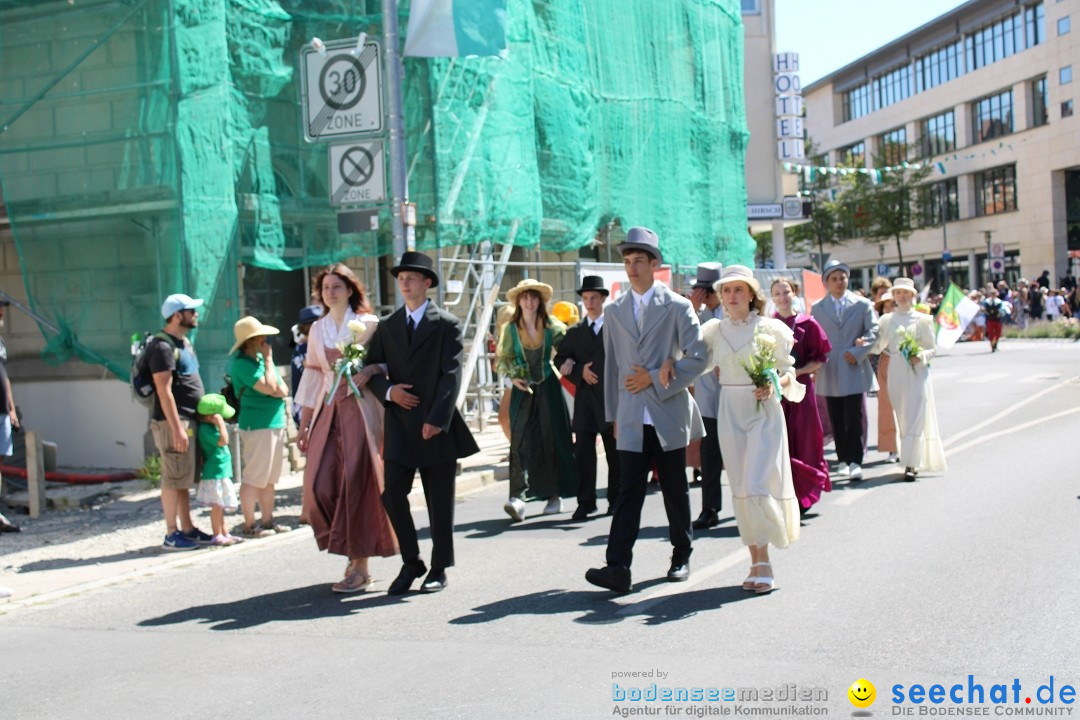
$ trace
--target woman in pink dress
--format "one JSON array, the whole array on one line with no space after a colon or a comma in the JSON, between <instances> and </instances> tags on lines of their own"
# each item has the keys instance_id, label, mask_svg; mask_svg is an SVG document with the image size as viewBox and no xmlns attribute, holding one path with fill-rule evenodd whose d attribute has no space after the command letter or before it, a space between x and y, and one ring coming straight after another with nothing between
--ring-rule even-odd
<instances>
[{"instance_id":1,"label":"woman in pink dress","mask_svg":"<svg viewBox=\"0 0 1080 720\"><path fill-rule=\"evenodd\" d=\"M832 491L828 466L824 458L824 443L821 421L814 403L794 403L781 399L787 428L794 489L802 515L820 499L821 493ZM771 298L777 309L776 317L787 325L794 333L794 345L791 353L795 360L795 375L797 380L805 386L807 397L815 398L814 373L827 361L831 345L824 331L814 318L802 313L796 313L793 307L794 293L787 279L776 279L771 286Z\"/></svg>"},{"instance_id":2,"label":"woman in pink dress","mask_svg":"<svg viewBox=\"0 0 1080 720\"><path fill-rule=\"evenodd\" d=\"M308 337L308 353L295 400L302 410L297 446L308 456L304 476L304 509L320 549L349 558L343 580L331 586L334 592L349 593L361 591L372 584L367 559L372 556L390 556L398 553L396 539L381 501L383 486L383 462L381 456L383 433L383 406L371 392L362 390L369 375L379 367L370 367L354 376L354 383L334 371L334 362L341 357L341 347L357 342L366 345L377 327L378 318L371 313L361 284L351 270L340 262L320 272L313 283L315 299L325 307L322 317L312 325Z\"/></svg>"}]
</instances>

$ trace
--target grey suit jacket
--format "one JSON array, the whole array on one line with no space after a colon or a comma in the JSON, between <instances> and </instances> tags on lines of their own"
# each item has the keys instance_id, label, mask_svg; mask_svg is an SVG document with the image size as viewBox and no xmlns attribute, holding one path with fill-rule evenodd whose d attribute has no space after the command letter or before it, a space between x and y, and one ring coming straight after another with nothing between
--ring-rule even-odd
<instances>
[{"instance_id":1,"label":"grey suit jacket","mask_svg":"<svg viewBox=\"0 0 1080 720\"><path fill-rule=\"evenodd\" d=\"M643 415L646 407L664 452L687 446L691 440L704 436L704 428L698 408L686 388L704 371L707 353L697 317L689 301L657 281L651 303L647 306L643 331L639 334L634 316L633 295L628 291L605 309L603 332L605 355L604 391L606 420L616 422L617 446L619 450L641 452L643 445ZM641 393L633 394L624 388L624 378L634 372L633 364L647 368L654 383ZM666 389L658 381L660 367L667 358L676 358L676 376Z\"/></svg>"},{"instance_id":2,"label":"grey suit jacket","mask_svg":"<svg viewBox=\"0 0 1080 720\"><path fill-rule=\"evenodd\" d=\"M815 374L816 395L836 397L865 393L871 389L873 374L868 357L877 337L877 323L872 306L868 299L847 290L845 297L846 305L842 318L837 318L834 302L830 294L813 305L810 314L823 328L832 346L828 360ZM855 365L848 364L843 355L850 351L857 360ZM864 345L860 347L854 346L857 338L864 338Z\"/></svg>"}]
</instances>

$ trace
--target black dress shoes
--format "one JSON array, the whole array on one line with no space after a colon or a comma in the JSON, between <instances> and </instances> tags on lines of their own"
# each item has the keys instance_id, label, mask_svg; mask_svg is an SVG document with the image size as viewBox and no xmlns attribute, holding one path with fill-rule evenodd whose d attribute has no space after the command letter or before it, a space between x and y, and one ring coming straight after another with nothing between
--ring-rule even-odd
<instances>
[{"instance_id":1,"label":"black dress shoes","mask_svg":"<svg viewBox=\"0 0 1080 720\"><path fill-rule=\"evenodd\" d=\"M908 482L915 482L917 478L916 470L910 467L906 467L904 474L904 480Z\"/></svg>"},{"instance_id":2,"label":"black dress shoes","mask_svg":"<svg viewBox=\"0 0 1080 720\"><path fill-rule=\"evenodd\" d=\"M618 593L625 594L631 592L632 588L631 573L629 568L617 565L609 565L602 568L589 569L585 575L586 580L592 584Z\"/></svg>"},{"instance_id":3,"label":"black dress shoes","mask_svg":"<svg viewBox=\"0 0 1080 720\"><path fill-rule=\"evenodd\" d=\"M592 504L579 505L571 517L571 520L578 521L587 519L589 515L597 511L597 507L594 503Z\"/></svg>"},{"instance_id":4,"label":"black dress shoes","mask_svg":"<svg viewBox=\"0 0 1080 720\"><path fill-rule=\"evenodd\" d=\"M683 582L688 580L690 575L690 569L688 561L679 561L673 560L665 578L670 582Z\"/></svg>"},{"instance_id":5,"label":"black dress shoes","mask_svg":"<svg viewBox=\"0 0 1080 720\"><path fill-rule=\"evenodd\" d=\"M412 562L406 562L403 566L396 579L392 582L387 591L387 595L401 595L409 591L413 582L427 572L427 567L422 561L417 560Z\"/></svg>"},{"instance_id":6,"label":"black dress shoes","mask_svg":"<svg viewBox=\"0 0 1080 720\"><path fill-rule=\"evenodd\" d=\"M444 570L433 568L427 576L420 588L420 592L425 593L432 593L441 591L447 587L447 578Z\"/></svg>"},{"instance_id":7,"label":"black dress shoes","mask_svg":"<svg viewBox=\"0 0 1080 720\"><path fill-rule=\"evenodd\" d=\"M718 526L720 522L717 510L703 510L697 519L693 521L692 525L693 529L702 530Z\"/></svg>"}]
</instances>

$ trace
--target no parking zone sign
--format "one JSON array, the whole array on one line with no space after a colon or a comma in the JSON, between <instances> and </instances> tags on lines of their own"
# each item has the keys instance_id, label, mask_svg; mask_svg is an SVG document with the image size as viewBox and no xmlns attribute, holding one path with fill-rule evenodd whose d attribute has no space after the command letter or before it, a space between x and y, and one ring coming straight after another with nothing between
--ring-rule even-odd
<instances>
[{"instance_id":1,"label":"no parking zone sign","mask_svg":"<svg viewBox=\"0 0 1080 720\"><path fill-rule=\"evenodd\" d=\"M385 165L384 144L380 139L371 141L354 141L329 145L328 151L330 206L339 206L383 202L386 198Z\"/></svg>"},{"instance_id":2,"label":"no parking zone sign","mask_svg":"<svg viewBox=\"0 0 1080 720\"><path fill-rule=\"evenodd\" d=\"M321 52L313 45L306 45L301 51L301 72L304 136L308 143L352 135L382 133L383 127L381 45L374 41L358 46L356 38L325 43Z\"/></svg>"}]
</instances>

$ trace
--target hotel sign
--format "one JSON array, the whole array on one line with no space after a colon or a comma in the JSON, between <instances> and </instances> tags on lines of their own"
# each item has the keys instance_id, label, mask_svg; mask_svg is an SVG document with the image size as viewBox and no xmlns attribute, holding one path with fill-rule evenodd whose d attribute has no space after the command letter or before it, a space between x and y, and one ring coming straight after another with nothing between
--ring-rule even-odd
<instances>
[{"instance_id":1,"label":"hotel sign","mask_svg":"<svg viewBox=\"0 0 1080 720\"><path fill-rule=\"evenodd\" d=\"M805 158L804 143L803 100L799 75L799 59L797 53L787 52L774 55L774 80L776 127L778 158L784 161L800 160Z\"/></svg>"}]
</instances>

